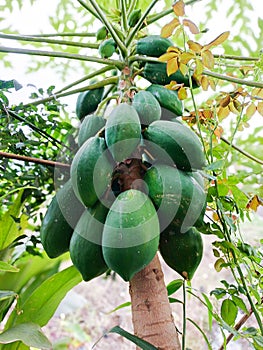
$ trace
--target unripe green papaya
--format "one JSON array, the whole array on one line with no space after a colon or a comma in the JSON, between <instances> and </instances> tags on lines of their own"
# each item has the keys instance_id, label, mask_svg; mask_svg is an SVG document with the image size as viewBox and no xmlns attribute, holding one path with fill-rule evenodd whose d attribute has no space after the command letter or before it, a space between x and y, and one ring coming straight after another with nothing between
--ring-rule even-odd
<instances>
[{"instance_id":1,"label":"unripe green papaya","mask_svg":"<svg viewBox=\"0 0 263 350\"><path fill-rule=\"evenodd\" d=\"M95 136L99 130L101 130L105 125L106 121L103 117L95 115L87 115L83 120L80 127L78 137L78 143L79 147L81 147L83 143L91 137Z\"/></svg>"},{"instance_id":2,"label":"unripe green papaya","mask_svg":"<svg viewBox=\"0 0 263 350\"><path fill-rule=\"evenodd\" d=\"M107 145L115 160L119 162L129 158L139 144L141 139L141 129L140 120L135 108L130 105L126 103L122 103L115 107L112 111L108 117L105 127L105 137Z\"/></svg>"},{"instance_id":3,"label":"unripe green papaya","mask_svg":"<svg viewBox=\"0 0 263 350\"><path fill-rule=\"evenodd\" d=\"M76 106L76 114L79 120L82 120L85 116L94 112L95 112L98 106L102 99L104 91L104 87L100 88L86 91L79 94L77 99Z\"/></svg>"},{"instance_id":4,"label":"unripe green papaya","mask_svg":"<svg viewBox=\"0 0 263 350\"><path fill-rule=\"evenodd\" d=\"M96 38L99 42L99 40L103 40L106 39L108 32L107 28L104 26L101 27L101 29L100 27L96 33Z\"/></svg>"},{"instance_id":5,"label":"unripe green papaya","mask_svg":"<svg viewBox=\"0 0 263 350\"><path fill-rule=\"evenodd\" d=\"M193 226L199 221L203 219L203 209L206 203L206 194L204 190L192 175L193 173L187 173L169 165L161 164L153 164L155 165L148 169L145 175L144 180L148 187L148 193L155 206L156 206L161 228L161 232L172 222L180 228L183 233Z\"/></svg>"},{"instance_id":6,"label":"unripe green papaya","mask_svg":"<svg viewBox=\"0 0 263 350\"><path fill-rule=\"evenodd\" d=\"M141 9L136 9L132 11L128 18L128 24L130 27L134 27L137 23L141 17Z\"/></svg>"},{"instance_id":7,"label":"unripe green papaya","mask_svg":"<svg viewBox=\"0 0 263 350\"><path fill-rule=\"evenodd\" d=\"M205 165L205 158L201 142L195 133L190 128L177 120L171 121L158 120L150 124L143 134L144 138L150 142L147 146L148 150L156 160L162 163L167 163L172 166L172 161L180 170L189 171L196 169L202 169Z\"/></svg>"},{"instance_id":8,"label":"unripe green papaya","mask_svg":"<svg viewBox=\"0 0 263 350\"><path fill-rule=\"evenodd\" d=\"M162 107L170 111L176 115L174 116L182 116L183 112L183 104L181 100L179 99L177 91L174 91L157 84L153 84L148 87L147 87L146 91L150 92L158 101L161 107Z\"/></svg>"},{"instance_id":9,"label":"unripe green papaya","mask_svg":"<svg viewBox=\"0 0 263 350\"><path fill-rule=\"evenodd\" d=\"M142 90L135 94L132 104L139 116L141 124L145 125L149 125L151 123L156 120L159 120L161 116L161 108L159 103L157 99L151 93L147 91Z\"/></svg>"},{"instance_id":10,"label":"unripe green papaya","mask_svg":"<svg viewBox=\"0 0 263 350\"><path fill-rule=\"evenodd\" d=\"M44 249L50 258L55 258L68 251L71 237L74 229L80 217L84 210L84 207L76 197L72 187L71 180L70 180L65 183L63 187L59 189L49 205L41 225L40 232L40 238Z\"/></svg>"},{"instance_id":11,"label":"unripe green papaya","mask_svg":"<svg viewBox=\"0 0 263 350\"><path fill-rule=\"evenodd\" d=\"M108 268L104 260L102 253L102 245L101 247L102 234L105 220L108 210L103 204L98 201L92 208L86 209L79 220L71 238L69 250L71 259L76 268L77 268L86 282L100 275L108 270Z\"/></svg>"},{"instance_id":12,"label":"unripe green papaya","mask_svg":"<svg viewBox=\"0 0 263 350\"><path fill-rule=\"evenodd\" d=\"M176 225L171 224L161 235L160 240L160 244L159 248L162 256L167 265L169 266L178 273L186 280L191 280L202 259L203 251L203 243L201 235L199 231L195 228L190 228L186 233L181 233Z\"/></svg>"},{"instance_id":13,"label":"unripe green papaya","mask_svg":"<svg viewBox=\"0 0 263 350\"><path fill-rule=\"evenodd\" d=\"M101 43L99 46L99 53L102 58L108 58L112 56L115 52L117 47L115 41L111 38L109 39L107 39L102 42Z\"/></svg>"},{"instance_id":14,"label":"unripe green papaya","mask_svg":"<svg viewBox=\"0 0 263 350\"><path fill-rule=\"evenodd\" d=\"M121 193L116 199L110 209L105 222L102 239L102 247L104 259L109 267L120 275L125 281L129 281L133 277L135 273L139 271L149 264L157 252L159 241L159 223L156 211L150 199L141 191L131 189Z\"/></svg>"},{"instance_id":15,"label":"unripe green papaya","mask_svg":"<svg viewBox=\"0 0 263 350\"><path fill-rule=\"evenodd\" d=\"M164 38L158 35L150 35L140 39L139 39L136 45L136 53L140 55L144 55L154 57L158 57L165 53L169 47L174 45L172 41L168 38Z\"/></svg>"},{"instance_id":16,"label":"unripe green papaya","mask_svg":"<svg viewBox=\"0 0 263 350\"><path fill-rule=\"evenodd\" d=\"M71 167L71 180L74 191L78 199L87 207L92 207L96 202L110 186L113 167L113 163L104 139L97 136L95 136L88 139L80 148L73 159Z\"/></svg>"}]
</instances>

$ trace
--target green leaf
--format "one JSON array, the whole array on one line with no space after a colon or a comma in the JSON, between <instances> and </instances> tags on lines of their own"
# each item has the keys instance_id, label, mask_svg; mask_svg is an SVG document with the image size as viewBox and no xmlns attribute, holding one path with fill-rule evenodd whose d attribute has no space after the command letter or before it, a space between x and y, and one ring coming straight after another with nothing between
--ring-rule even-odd
<instances>
[{"instance_id":1,"label":"green leaf","mask_svg":"<svg viewBox=\"0 0 263 350\"><path fill-rule=\"evenodd\" d=\"M229 299L225 299L222 304L221 307L221 316L224 321L229 325L233 325L236 319L238 311L238 309L236 305L233 301Z\"/></svg>"},{"instance_id":2,"label":"green leaf","mask_svg":"<svg viewBox=\"0 0 263 350\"><path fill-rule=\"evenodd\" d=\"M178 280L174 280L169 283L166 288L167 288L167 290L168 296L169 296L174 293L178 290L180 289L184 282L182 279L176 279Z\"/></svg>"},{"instance_id":3,"label":"green leaf","mask_svg":"<svg viewBox=\"0 0 263 350\"><path fill-rule=\"evenodd\" d=\"M169 303L179 303L183 304L183 302L181 300L174 298L169 297L169 299L168 297Z\"/></svg>"},{"instance_id":4,"label":"green leaf","mask_svg":"<svg viewBox=\"0 0 263 350\"><path fill-rule=\"evenodd\" d=\"M0 301L2 301L13 298L13 297L17 296L17 293L13 292L15 291L4 290L0 290Z\"/></svg>"},{"instance_id":5,"label":"green leaf","mask_svg":"<svg viewBox=\"0 0 263 350\"><path fill-rule=\"evenodd\" d=\"M211 302L207 296L206 294L202 293L203 296L205 300L208 312L208 321L209 329L211 332L212 328L213 312L213 306Z\"/></svg>"},{"instance_id":6,"label":"green leaf","mask_svg":"<svg viewBox=\"0 0 263 350\"><path fill-rule=\"evenodd\" d=\"M249 311L248 311L246 306L244 302L240 297L233 295L232 294L232 299L233 301L236 305L238 307L248 315L249 313Z\"/></svg>"},{"instance_id":7,"label":"green leaf","mask_svg":"<svg viewBox=\"0 0 263 350\"><path fill-rule=\"evenodd\" d=\"M0 334L0 343L5 344L12 343L18 341L22 341L24 344L41 349L51 349L52 345L48 339L44 334L41 329L37 324L33 323L22 323L11 328Z\"/></svg>"},{"instance_id":8,"label":"green leaf","mask_svg":"<svg viewBox=\"0 0 263 350\"><path fill-rule=\"evenodd\" d=\"M20 270L14 266L7 263L3 261L0 261L0 271L11 272L17 272Z\"/></svg>"},{"instance_id":9,"label":"green leaf","mask_svg":"<svg viewBox=\"0 0 263 350\"><path fill-rule=\"evenodd\" d=\"M110 314L116 311L125 307L127 307L131 306L131 302L126 302L122 304L121 304L112 310L107 313Z\"/></svg>"},{"instance_id":10,"label":"green leaf","mask_svg":"<svg viewBox=\"0 0 263 350\"><path fill-rule=\"evenodd\" d=\"M205 169L209 171L214 171L220 169L224 166L224 162L226 162L222 159L223 160L219 160L212 163L208 165Z\"/></svg>"},{"instance_id":11,"label":"green leaf","mask_svg":"<svg viewBox=\"0 0 263 350\"><path fill-rule=\"evenodd\" d=\"M14 322L15 324L19 324L33 321L41 326L45 325L53 315L57 308L59 304L65 296L69 290L79 283L80 283L82 279L80 274L74 266L71 266L53 275L43 282L39 287L35 289L29 297L21 306L23 312L17 315L17 311L15 311Z\"/></svg>"},{"instance_id":12,"label":"green leaf","mask_svg":"<svg viewBox=\"0 0 263 350\"><path fill-rule=\"evenodd\" d=\"M17 238L21 233L21 231L19 231L19 224L15 222L14 218L18 217L20 213L22 205L22 199L23 191L24 190L20 191L13 204L5 214L0 219L0 250L4 249L5 248L13 242L13 240Z\"/></svg>"}]
</instances>

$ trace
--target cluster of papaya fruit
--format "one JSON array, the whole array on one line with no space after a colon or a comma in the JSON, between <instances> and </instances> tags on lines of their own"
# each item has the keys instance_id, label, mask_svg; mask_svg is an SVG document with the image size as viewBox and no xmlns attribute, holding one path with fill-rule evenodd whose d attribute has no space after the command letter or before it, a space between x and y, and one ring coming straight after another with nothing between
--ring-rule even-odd
<instances>
[{"instance_id":1,"label":"cluster of papaya fruit","mask_svg":"<svg viewBox=\"0 0 263 350\"><path fill-rule=\"evenodd\" d=\"M198 229L202 224L206 206L206 197L204 181L200 171L205 165L205 158L201 142L194 132L179 119L183 112L183 105L176 92L162 86L167 83L166 70L162 63L146 63L143 76L152 83L147 89L137 91L134 96L114 107L106 118L95 113L103 98L104 88L98 88L81 93L78 97L76 107L76 115L81 121L78 137L79 148L71 163L70 180L58 190L47 210L41 226L40 235L43 246L49 257L54 258L68 251L73 263L81 273L84 280L88 281L111 269L127 281L148 264L159 250L165 262L187 280L192 278L202 258L203 246L201 235ZM172 44L170 40L155 36L149 36L137 41L137 51L138 55L159 56ZM173 81L183 78L186 85L189 78L176 71Z\"/></svg>"}]
</instances>

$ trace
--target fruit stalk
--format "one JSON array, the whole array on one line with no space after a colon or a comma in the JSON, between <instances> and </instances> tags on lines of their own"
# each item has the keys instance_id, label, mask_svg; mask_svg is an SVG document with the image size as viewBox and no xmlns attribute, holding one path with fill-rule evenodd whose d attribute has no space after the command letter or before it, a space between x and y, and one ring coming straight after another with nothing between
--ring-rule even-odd
<instances>
[{"instance_id":1,"label":"fruit stalk","mask_svg":"<svg viewBox=\"0 0 263 350\"><path fill-rule=\"evenodd\" d=\"M164 277L158 255L156 255L153 260L142 270L135 275L130 282L130 293L132 305L132 319L134 327L134 334L139 337L152 344L160 350L180 350L181 348L168 299L167 290L164 281Z\"/></svg>"}]
</instances>

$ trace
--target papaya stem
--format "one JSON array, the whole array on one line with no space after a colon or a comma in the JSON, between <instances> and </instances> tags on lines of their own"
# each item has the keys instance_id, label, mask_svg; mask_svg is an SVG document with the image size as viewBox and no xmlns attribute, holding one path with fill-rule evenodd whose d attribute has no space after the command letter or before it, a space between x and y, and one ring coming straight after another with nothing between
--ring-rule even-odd
<instances>
[{"instance_id":1,"label":"papaya stem","mask_svg":"<svg viewBox=\"0 0 263 350\"><path fill-rule=\"evenodd\" d=\"M134 9L137 3L137 0L132 0L130 3L130 5L127 11L127 16L129 16Z\"/></svg>"},{"instance_id":2,"label":"papaya stem","mask_svg":"<svg viewBox=\"0 0 263 350\"><path fill-rule=\"evenodd\" d=\"M75 33L69 32L66 32L62 33L55 33L37 34L29 34L31 35L25 34L24 36L44 38L53 37L66 37L64 36L73 37L96 37L96 33L81 33L73 32Z\"/></svg>"},{"instance_id":3,"label":"papaya stem","mask_svg":"<svg viewBox=\"0 0 263 350\"><path fill-rule=\"evenodd\" d=\"M126 57L127 53L127 50L117 33L117 31L116 31L108 20L104 13L98 5L96 1L94 0L89 0L89 1L95 10L98 15L100 19L104 24L112 36L112 37L116 43L122 53L123 57ZM81 0L77 0L85 9L87 5Z\"/></svg>"},{"instance_id":4,"label":"papaya stem","mask_svg":"<svg viewBox=\"0 0 263 350\"><path fill-rule=\"evenodd\" d=\"M65 168L70 168L70 164L60 163L62 162L53 161L37 158L21 155L10 153L0 151L0 157L3 158L13 159L17 160L21 160L27 162L31 162L36 164L40 164L46 166L56 167Z\"/></svg>"},{"instance_id":5,"label":"papaya stem","mask_svg":"<svg viewBox=\"0 0 263 350\"><path fill-rule=\"evenodd\" d=\"M108 77L110 78L106 78L99 82L83 87L65 92L58 93L48 97L38 100L31 102L22 106L27 107L28 107L32 105L37 105L59 98L64 97L78 93L103 87L107 85L109 85L116 84L118 81L118 77Z\"/></svg>"},{"instance_id":6,"label":"papaya stem","mask_svg":"<svg viewBox=\"0 0 263 350\"><path fill-rule=\"evenodd\" d=\"M129 47L134 37L138 31L139 31L143 24L147 16L155 5L159 0L153 0L145 11L142 15L138 22L136 24L133 28L131 32L130 32L126 41L125 44L126 47Z\"/></svg>"},{"instance_id":7,"label":"papaya stem","mask_svg":"<svg viewBox=\"0 0 263 350\"><path fill-rule=\"evenodd\" d=\"M182 340L182 350L185 350L186 340L186 298L186 288L185 284L186 282L184 279L183 284L183 323Z\"/></svg>"},{"instance_id":8,"label":"papaya stem","mask_svg":"<svg viewBox=\"0 0 263 350\"><path fill-rule=\"evenodd\" d=\"M122 25L124 32L127 32L128 30L128 26L127 11L126 7L125 0L121 0L121 15Z\"/></svg>"},{"instance_id":9,"label":"papaya stem","mask_svg":"<svg viewBox=\"0 0 263 350\"><path fill-rule=\"evenodd\" d=\"M0 32L0 38L11 40L16 40L34 42L47 43L51 44L64 45L77 47L81 47L93 49L98 49L99 45L100 44L89 43L75 42L64 40L49 39L31 36L27 35L28 36L23 35L5 34L1 34Z\"/></svg>"}]
</instances>

